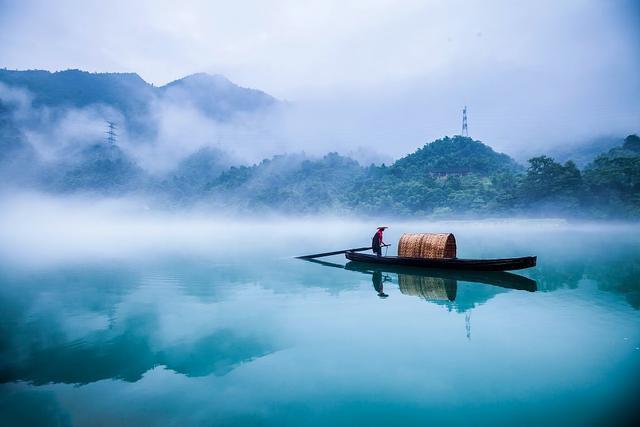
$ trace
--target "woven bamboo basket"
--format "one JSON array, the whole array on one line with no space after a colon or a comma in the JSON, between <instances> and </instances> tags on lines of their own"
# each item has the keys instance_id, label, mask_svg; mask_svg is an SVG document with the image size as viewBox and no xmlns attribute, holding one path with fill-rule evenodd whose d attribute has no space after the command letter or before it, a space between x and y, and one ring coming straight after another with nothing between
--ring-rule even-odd
<instances>
[{"instance_id":1,"label":"woven bamboo basket","mask_svg":"<svg viewBox=\"0 0 640 427\"><path fill-rule=\"evenodd\" d=\"M409 234L405 233L400 238L398 245L398 256L416 258L434 258L438 259L445 258L455 258L457 249L454 235L450 233L427 233Z\"/></svg>"},{"instance_id":2,"label":"woven bamboo basket","mask_svg":"<svg viewBox=\"0 0 640 427\"><path fill-rule=\"evenodd\" d=\"M433 301L442 300L454 301L457 293L457 281L453 279L411 275L403 274L398 274L399 289L403 294L420 297L424 299Z\"/></svg>"}]
</instances>

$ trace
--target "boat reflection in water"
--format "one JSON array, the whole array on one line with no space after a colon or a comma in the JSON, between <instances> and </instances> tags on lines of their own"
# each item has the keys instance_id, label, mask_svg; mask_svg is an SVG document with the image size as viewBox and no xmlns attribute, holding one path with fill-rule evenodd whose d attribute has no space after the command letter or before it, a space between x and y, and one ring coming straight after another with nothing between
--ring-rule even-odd
<instances>
[{"instance_id":1,"label":"boat reflection in water","mask_svg":"<svg viewBox=\"0 0 640 427\"><path fill-rule=\"evenodd\" d=\"M472 309L485 303L500 294L514 290L533 292L537 291L537 281L517 274L506 272L448 270L354 262L349 262L345 265L314 259L307 259L306 261L325 266L363 273L371 276L373 287L380 298L388 298L388 294L384 292L385 283L396 283L401 293L405 295L415 296L435 304L445 306L448 310L466 314L467 330L468 337L470 325L469 314Z\"/></svg>"},{"instance_id":2,"label":"boat reflection in water","mask_svg":"<svg viewBox=\"0 0 640 427\"><path fill-rule=\"evenodd\" d=\"M507 289L513 289L533 292L537 290L537 285L536 281L520 275L504 272L480 272L413 268L409 267L383 266L376 264L367 264L356 262L349 262L343 267L348 270L371 274L374 287L380 296L384 296L383 287L385 282L395 282L390 274L396 274L399 290L406 295L417 296L429 301L455 301L458 295L458 281L491 285Z\"/></svg>"},{"instance_id":3,"label":"boat reflection in water","mask_svg":"<svg viewBox=\"0 0 640 427\"><path fill-rule=\"evenodd\" d=\"M400 291L406 295L417 296L429 300L454 301L457 293L457 281L451 278L426 276L409 274L398 274L398 283Z\"/></svg>"}]
</instances>

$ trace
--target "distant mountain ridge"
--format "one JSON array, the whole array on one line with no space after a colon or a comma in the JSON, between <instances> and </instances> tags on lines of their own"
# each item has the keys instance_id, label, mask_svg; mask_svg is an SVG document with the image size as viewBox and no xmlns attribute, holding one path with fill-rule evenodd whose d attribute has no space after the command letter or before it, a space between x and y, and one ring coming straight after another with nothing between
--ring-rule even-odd
<instances>
[{"instance_id":1,"label":"distant mountain ridge","mask_svg":"<svg viewBox=\"0 0 640 427\"><path fill-rule=\"evenodd\" d=\"M259 90L240 87L221 75L211 75L203 73L197 73L174 81L157 89L162 95L178 102L184 102L194 106L208 115L220 119L226 119L236 113L258 111L275 105L278 101L273 97Z\"/></svg>"},{"instance_id":2,"label":"distant mountain ridge","mask_svg":"<svg viewBox=\"0 0 640 427\"><path fill-rule=\"evenodd\" d=\"M238 165L229 154L209 144L185 157L176 157L176 169L157 175L145 170L131 157L126 144L106 142L100 128L113 108L119 112L127 123L118 123L131 135L138 132L133 141L187 145L195 127L206 117L222 123L276 106L281 102L262 91L239 87L221 75L193 74L160 87L148 84L136 74L98 73L70 70L52 73L47 71L15 71L0 69L0 185L9 188L29 188L56 193L86 192L112 196L142 194L176 207L197 203L253 214L266 211L300 214L337 213L380 214L433 217L538 214L640 219L640 138L633 134L597 157L584 155L584 169L572 161L558 162L549 156L533 157L526 170L512 158L479 141L458 135L431 142L390 164L364 166L352 159L334 152L317 159L300 154L276 155L251 166ZM89 107L82 114L92 115L86 125L93 133L75 133L67 145L55 146L58 128L50 127L51 116L65 118L67 109ZM192 120L163 139L154 139L153 132L185 111ZM169 111L154 115L148 111L164 101L170 103ZM37 112L25 127L21 117L29 106ZM41 144L50 144L60 149L58 155L48 156ZM43 128L34 144L27 134L39 126ZM27 90L30 99L19 93L14 88ZM154 150L144 152L152 159ZM67 128L83 122L72 121Z\"/></svg>"},{"instance_id":3,"label":"distant mountain ridge","mask_svg":"<svg viewBox=\"0 0 640 427\"><path fill-rule=\"evenodd\" d=\"M171 82L163 86L157 87L144 81L137 73L94 73L78 70L69 70L53 72L41 70L28 70L24 71L0 69L0 83L13 87L27 90L33 97L33 106L82 108L94 104L102 104L111 106L122 112L130 120L135 121L136 115L143 115L148 112L150 101L166 97L192 105L202 110L206 115L219 120L227 119L235 113L257 111L274 105L280 102L273 97L259 90L244 88L235 84L222 76L202 73L194 74Z\"/></svg>"},{"instance_id":4,"label":"distant mountain ridge","mask_svg":"<svg viewBox=\"0 0 640 427\"><path fill-rule=\"evenodd\" d=\"M140 112L145 108L153 93L154 88L135 73L91 73L79 70L69 70L53 72L41 70L28 70L24 71L0 69L0 82L12 87L27 90L33 98L32 103L33 107L70 107L81 108L94 104L101 104L110 105L122 111L125 115Z\"/></svg>"},{"instance_id":5,"label":"distant mountain ridge","mask_svg":"<svg viewBox=\"0 0 640 427\"><path fill-rule=\"evenodd\" d=\"M612 148L619 146L621 137L612 136L603 136L583 141L579 144L565 145L557 146L545 153L559 162L563 163L569 160L574 161L579 167L583 167L590 163L594 158Z\"/></svg>"}]
</instances>

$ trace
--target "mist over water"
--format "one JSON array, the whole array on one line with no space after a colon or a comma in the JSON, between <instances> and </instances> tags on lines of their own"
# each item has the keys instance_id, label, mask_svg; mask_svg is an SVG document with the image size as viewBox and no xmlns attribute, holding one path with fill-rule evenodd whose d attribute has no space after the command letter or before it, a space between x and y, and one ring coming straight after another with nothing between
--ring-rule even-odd
<instances>
[{"instance_id":1,"label":"mist over water","mask_svg":"<svg viewBox=\"0 0 640 427\"><path fill-rule=\"evenodd\" d=\"M640 8L633 2L482 1L275 1L205 2L201 0L80 2L31 0L11 3L0 0L0 367L0 426L169 426L210 425L241 426L442 426L627 426L640 419L640 203L640 103ZM512 272L457 271L348 261L343 254L308 261L295 256L369 246L374 231L383 223L388 256L394 256L402 233L455 233L458 259L486 259L537 256L537 266ZM468 116L468 131L461 128L462 108Z\"/></svg>"},{"instance_id":2,"label":"mist over water","mask_svg":"<svg viewBox=\"0 0 640 427\"><path fill-rule=\"evenodd\" d=\"M640 240L636 224L571 223L563 220L399 221L388 218L385 240L395 245L401 232L455 232L460 258L538 255L538 266L515 275L473 277L425 271L380 271L387 298L379 298L374 271L347 264L342 256L327 258L328 266L294 259L292 255L366 245L377 224L370 219L313 217L238 218L205 211L181 212L159 211L137 199L49 198L33 194L5 198L0 213L0 325L0 420L9 424L41 425L55 419L62 424L89 425L98 419L105 424L134 425L143 422L161 425L210 423L236 425L260 423L266 425L373 425L434 423L496 425L495 412L500 411L499 425L525 421L531 425L597 425L609 419L623 420L634 415L628 396L634 395L639 380Z\"/></svg>"},{"instance_id":3,"label":"mist over water","mask_svg":"<svg viewBox=\"0 0 640 427\"><path fill-rule=\"evenodd\" d=\"M526 256L534 248L543 246L549 249L570 251L564 238L554 237L554 233L578 233L586 238L611 233L618 235L640 231L640 225L621 222L596 222L574 221L560 218L530 219L436 220L396 219L382 215L370 218L309 215L295 216L274 214L254 215L209 208L169 209L144 198L108 198L81 195L53 196L36 193L6 193L0 200L0 254L5 259L21 264L113 259L122 260L179 255L230 258L259 253L278 258L368 245L376 226L383 222L392 226L386 233L389 242L396 243L401 234L407 232L452 232L457 235L460 249L459 256L469 258L487 256L486 248L495 248L497 257ZM392 245L389 254L395 253L396 248Z\"/></svg>"}]
</instances>

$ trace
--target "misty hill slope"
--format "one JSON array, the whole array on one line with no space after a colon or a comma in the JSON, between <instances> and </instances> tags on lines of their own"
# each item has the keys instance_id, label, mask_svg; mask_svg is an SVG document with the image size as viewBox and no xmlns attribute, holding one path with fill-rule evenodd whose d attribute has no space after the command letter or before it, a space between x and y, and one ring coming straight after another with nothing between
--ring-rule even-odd
<instances>
[{"instance_id":1,"label":"misty hill slope","mask_svg":"<svg viewBox=\"0 0 640 427\"><path fill-rule=\"evenodd\" d=\"M113 195L124 194L136 190L141 190L146 178L144 171L117 146L105 143L99 143L83 148L74 160L52 166L45 176L48 181L46 185L53 190L64 192L87 191Z\"/></svg>"},{"instance_id":2,"label":"misty hill slope","mask_svg":"<svg viewBox=\"0 0 640 427\"><path fill-rule=\"evenodd\" d=\"M587 189L592 196L590 202L592 209L600 215L605 216L613 215L618 216L632 215L636 217L640 216L640 139L636 134L626 137L622 146L616 147L599 156L585 168L584 173L585 182Z\"/></svg>"},{"instance_id":3,"label":"misty hill slope","mask_svg":"<svg viewBox=\"0 0 640 427\"><path fill-rule=\"evenodd\" d=\"M496 152L481 142L458 136L435 141L399 160L389 167L384 165L363 167L353 160L332 152L319 159L310 159L302 155L279 155L250 167L231 167L208 182L203 188L191 192L195 197L222 207L232 207L249 214L266 212L297 213L355 213L373 216L384 215L451 217L476 217L486 215L553 215L586 216L593 215L609 218L640 218L640 138L633 134L625 139L624 144L598 157L583 173L570 160L563 165L546 156L531 159L526 170L509 157ZM219 171L215 163L195 162L189 169L206 171L211 167L214 177ZM191 178L185 181L201 186L203 181Z\"/></svg>"},{"instance_id":4,"label":"misty hill slope","mask_svg":"<svg viewBox=\"0 0 640 427\"><path fill-rule=\"evenodd\" d=\"M276 156L251 167L232 167L207 185L207 198L211 200L223 199L233 205L249 210L273 209L286 212L318 213L331 212L356 212L366 214L381 212L392 214L432 213L437 212L462 214L467 213L476 213L494 204L498 194L505 191L501 182L507 181L523 168L508 156L494 152L490 147L469 138L453 137L436 141L397 161L390 167L372 165L364 168L354 160L332 152L319 159L309 159L299 155ZM508 175L501 180L492 180L502 174Z\"/></svg>"},{"instance_id":5,"label":"misty hill slope","mask_svg":"<svg viewBox=\"0 0 640 427\"><path fill-rule=\"evenodd\" d=\"M319 159L310 159L300 154L274 156L250 167L233 167L208 184L206 194L208 198L223 198L247 210L274 209L283 212L305 213L334 211L341 209L345 201L345 195L355 179L364 173L364 169L354 160L335 153L330 153Z\"/></svg>"},{"instance_id":6,"label":"misty hill slope","mask_svg":"<svg viewBox=\"0 0 640 427\"><path fill-rule=\"evenodd\" d=\"M495 173L509 171L514 172L523 169L512 158L505 154L495 152L491 147L467 137L455 136L451 138L446 137L427 144L415 152L396 161L391 167L392 172L399 173L403 176L419 176L427 174L438 175L447 175L456 174L460 175L471 174L477 174L483 176L488 176Z\"/></svg>"},{"instance_id":7,"label":"misty hill slope","mask_svg":"<svg viewBox=\"0 0 640 427\"><path fill-rule=\"evenodd\" d=\"M0 176L17 177L38 162L38 151L28 140L29 134L49 132L40 142L53 146L92 144L103 131L106 124L103 120L117 121L117 133L131 141L153 141L166 127L167 120L172 118L173 111L184 112L180 119L188 118L177 126L181 132L170 133L176 145L191 137L188 133L192 126L202 125L201 115L211 120L207 126L232 120L235 114L257 113L276 105L280 102L264 92L240 87L223 77L200 73L177 80L161 87L155 87L133 73L93 73L77 70L53 72L38 70L19 71L0 69L0 170ZM93 188L101 182L107 183L108 176L90 177L93 168L99 169L105 164L88 161L85 167L75 171L73 180L81 187L88 185ZM204 170L201 165L198 173L185 172L180 174L187 180L203 184L212 178L211 173L204 173L200 179L194 176ZM78 141L69 136L77 129L93 136L93 140ZM122 165L134 163L128 159ZM88 111L76 111L85 107ZM189 120L197 116L195 123ZM85 174L88 181L83 181Z\"/></svg>"},{"instance_id":8,"label":"misty hill slope","mask_svg":"<svg viewBox=\"0 0 640 427\"><path fill-rule=\"evenodd\" d=\"M37 154L33 147L25 142L22 134L18 128L11 119L11 109L0 100L0 187L5 185L28 186L33 186L40 167Z\"/></svg>"},{"instance_id":9,"label":"misty hill slope","mask_svg":"<svg viewBox=\"0 0 640 427\"><path fill-rule=\"evenodd\" d=\"M23 147L22 137L19 130L11 120L11 107L0 100L0 164L5 159L6 159Z\"/></svg>"},{"instance_id":10,"label":"misty hill slope","mask_svg":"<svg viewBox=\"0 0 640 427\"><path fill-rule=\"evenodd\" d=\"M135 73L91 73L79 70L69 70L54 72L39 70L31 70L23 71L0 69L0 82L10 87L27 90L33 98L33 107L66 108L70 107L81 108L98 104L112 107L121 112L127 120L141 126L149 111L153 101L167 101L190 106L199 110L205 115L220 120L227 120L236 113L253 112L270 107L278 103L276 99L261 91L238 86L222 76L199 73L179 79L161 87L156 87L146 82Z\"/></svg>"},{"instance_id":11,"label":"misty hill slope","mask_svg":"<svg viewBox=\"0 0 640 427\"><path fill-rule=\"evenodd\" d=\"M624 140L622 146L615 147L609 150L606 154L602 154L600 157L604 156L610 158L635 158L640 156L640 138L636 135L628 135Z\"/></svg>"},{"instance_id":12,"label":"misty hill slope","mask_svg":"<svg viewBox=\"0 0 640 427\"><path fill-rule=\"evenodd\" d=\"M207 147L197 151L181 161L176 169L171 172L165 177L160 179L156 186L157 190L170 193L172 197L182 200L187 199L192 199L202 195L207 185L213 181L230 168L233 163L226 153L218 149Z\"/></svg>"},{"instance_id":13,"label":"misty hill slope","mask_svg":"<svg viewBox=\"0 0 640 427\"><path fill-rule=\"evenodd\" d=\"M179 79L159 88L160 94L175 102L188 104L200 110L209 116L220 119L226 119L237 112L253 112L273 106L277 103L276 99L262 91L241 87L233 83L223 76L219 75L210 75L203 73L198 73Z\"/></svg>"},{"instance_id":14,"label":"misty hill slope","mask_svg":"<svg viewBox=\"0 0 640 427\"><path fill-rule=\"evenodd\" d=\"M590 163L595 158L605 152L620 145L621 137L600 137L581 142L580 144L564 145L550 149L546 155L553 158L557 161L563 163L571 159L578 167L584 167Z\"/></svg>"},{"instance_id":15,"label":"misty hill slope","mask_svg":"<svg viewBox=\"0 0 640 427\"><path fill-rule=\"evenodd\" d=\"M354 180L349 192L348 203L349 209L365 213L383 212L404 215L472 216L485 212L503 209L501 200L512 199L509 183L515 182L518 174L524 169L507 155L495 152L491 147L467 137L455 136L440 139L427 144L410 154L398 160L389 167L369 167L364 175Z\"/></svg>"},{"instance_id":16,"label":"misty hill slope","mask_svg":"<svg viewBox=\"0 0 640 427\"><path fill-rule=\"evenodd\" d=\"M263 92L239 87L223 77L198 74L186 77L159 88L149 85L136 74L94 73L72 70L60 72L0 70L0 186L10 188L31 188L55 193L80 192L115 195L142 194L180 206L199 203L252 214L264 212L313 213L450 217L493 215L581 215L606 218L640 219L640 138L632 134L615 148L604 150L582 170L572 160L562 164L547 155L530 159L526 170L507 155L495 152L491 147L473 139L460 136L446 137L427 144L388 166L362 166L350 158L332 152L318 159L296 154L277 155L252 166L233 166L234 160L211 145L215 132L205 132L197 147L206 147L190 154L171 171L159 176L143 170L129 155L147 156L152 161L154 150L141 151L123 137L115 146L103 141L104 115L117 110L125 117L118 130L131 136L137 127L140 131L130 141L187 145L202 121L225 122L232 126L245 122L245 115L271 108L280 102ZM182 112L189 117L178 131L153 140L153 133ZM65 122L68 110L93 105L108 106L71 112L84 118ZM27 90L32 98L31 106L23 94L15 88ZM58 144L49 152L42 149L43 144Z\"/></svg>"},{"instance_id":17,"label":"misty hill slope","mask_svg":"<svg viewBox=\"0 0 640 427\"><path fill-rule=\"evenodd\" d=\"M81 108L94 104L103 104L111 106L119 110L126 115L140 114L145 111L155 89L134 73L93 73L77 70L69 70L54 72L39 70L20 71L0 69L0 82L12 87L26 89L33 97L33 107L70 107Z\"/></svg>"}]
</instances>

